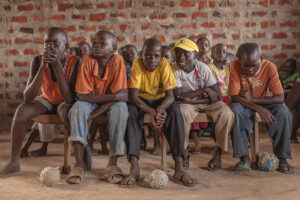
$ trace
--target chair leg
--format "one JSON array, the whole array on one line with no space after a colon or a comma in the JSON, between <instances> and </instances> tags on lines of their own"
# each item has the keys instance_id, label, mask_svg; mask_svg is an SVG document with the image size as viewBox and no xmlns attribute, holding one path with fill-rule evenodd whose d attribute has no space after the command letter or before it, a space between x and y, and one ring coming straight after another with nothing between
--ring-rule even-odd
<instances>
[{"instance_id":1,"label":"chair leg","mask_svg":"<svg viewBox=\"0 0 300 200\"><path fill-rule=\"evenodd\" d=\"M62 174L69 174L69 173L71 169L69 165L69 161L70 155L69 145L68 141L69 133L67 128L64 128L64 163L62 171Z\"/></svg>"},{"instance_id":2,"label":"chair leg","mask_svg":"<svg viewBox=\"0 0 300 200\"><path fill-rule=\"evenodd\" d=\"M257 169L258 168L259 152L259 132L258 121L255 120L254 125L253 132L251 136L250 137L251 153L251 166L253 169Z\"/></svg>"},{"instance_id":3,"label":"chair leg","mask_svg":"<svg viewBox=\"0 0 300 200\"><path fill-rule=\"evenodd\" d=\"M161 169L165 171L166 171L167 167L166 161L167 155L166 153L167 149L167 141L165 136L162 131L160 135L161 143Z\"/></svg>"}]
</instances>

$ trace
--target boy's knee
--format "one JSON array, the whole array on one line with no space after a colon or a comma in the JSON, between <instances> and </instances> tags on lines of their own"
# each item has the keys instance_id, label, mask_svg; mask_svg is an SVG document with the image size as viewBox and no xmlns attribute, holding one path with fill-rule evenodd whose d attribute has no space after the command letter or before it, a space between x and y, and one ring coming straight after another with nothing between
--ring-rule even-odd
<instances>
[{"instance_id":1,"label":"boy's knee","mask_svg":"<svg viewBox=\"0 0 300 200\"><path fill-rule=\"evenodd\" d=\"M25 122L30 120L31 118L29 110L30 110L30 104L24 103L23 103L19 105L15 113L14 120L17 121Z\"/></svg>"},{"instance_id":2,"label":"boy's knee","mask_svg":"<svg viewBox=\"0 0 300 200\"><path fill-rule=\"evenodd\" d=\"M88 109L85 108L87 107L89 103L87 102L80 101L76 101L72 107L69 112L69 118L71 118L71 116L80 116L84 115L84 116L88 113Z\"/></svg>"},{"instance_id":3,"label":"boy's knee","mask_svg":"<svg viewBox=\"0 0 300 200\"><path fill-rule=\"evenodd\" d=\"M57 114L59 115L60 119L64 121L64 122L68 120L68 114L72 106L72 104L63 103L59 105L57 109Z\"/></svg>"}]
</instances>

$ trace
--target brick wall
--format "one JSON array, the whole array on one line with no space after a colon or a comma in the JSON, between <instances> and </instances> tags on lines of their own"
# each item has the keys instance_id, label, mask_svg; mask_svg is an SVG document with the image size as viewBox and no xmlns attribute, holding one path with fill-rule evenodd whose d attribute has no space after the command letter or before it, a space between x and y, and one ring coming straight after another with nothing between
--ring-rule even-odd
<instances>
[{"instance_id":1,"label":"brick wall","mask_svg":"<svg viewBox=\"0 0 300 200\"><path fill-rule=\"evenodd\" d=\"M164 43L170 43L181 37L186 36L196 39L205 35L210 39L212 44L221 42L227 44L229 51L235 52L240 43L254 41L261 45L264 56L277 64L289 57L293 57L300 61L300 0L154 0L75 0L71 1L45 0L1 0L0 21L1 32L0 37L0 78L0 113L4 114L13 113L17 105L22 101L24 88L29 74L29 68L32 57L42 50L43 37L46 29L52 26L62 26L68 33L71 46L82 40L90 42L95 31L102 29L110 30L116 34L119 42L119 47L128 43L132 43L141 48L143 41L150 37L157 37Z\"/></svg>"}]
</instances>

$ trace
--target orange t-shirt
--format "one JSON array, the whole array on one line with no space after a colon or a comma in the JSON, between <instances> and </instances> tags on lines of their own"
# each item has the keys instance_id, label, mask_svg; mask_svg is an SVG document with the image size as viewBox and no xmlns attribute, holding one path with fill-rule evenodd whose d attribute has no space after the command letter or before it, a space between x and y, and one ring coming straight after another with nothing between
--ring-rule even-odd
<instances>
[{"instance_id":1,"label":"orange t-shirt","mask_svg":"<svg viewBox=\"0 0 300 200\"><path fill-rule=\"evenodd\" d=\"M98 69L99 69L97 60L91 56L88 55L84 56L78 73L76 85L76 92L80 94L89 94L89 93L102 95L105 94L111 94L116 92L122 89L126 89L127 87L126 68L123 59L120 55L114 54L110 59L106 67L103 78L99 77L98 73Z\"/></svg>"},{"instance_id":2,"label":"orange t-shirt","mask_svg":"<svg viewBox=\"0 0 300 200\"><path fill-rule=\"evenodd\" d=\"M48 66L46 66L45 71L42 78L42 87L41 85L42 94L41 96L46 99L46 100L52 104L56 105L60 103L64 100L59 88L58 82L57 81L55 82L51 79L50 70ZM67 59L66 67L65 70L64 69L66 79L68 79L70 76L73 70L73 68L78 58L78 56L72 55L70 55L66 53ZM42 56L41 59L43 59Z\"/></svg>"},{"instance_id":3,"label":"orange t-shirt","mask_svg":"<svg viewBox=\"0 0 300 200\"><path fill-rule=\"evenodd\" d=\"M281 84L278 74L276 66L272 63L264 59L261 63L261 68L257 75L252 77L248 77L241 69L240 64L238 60L236 60L231 63L230 69L229 92L228 90L229 96L239 95L241 89L250 91L251 96L256 98L270 95L269 92L273 95L283 94L283 90Z\"/></svg>"}]
</instances>

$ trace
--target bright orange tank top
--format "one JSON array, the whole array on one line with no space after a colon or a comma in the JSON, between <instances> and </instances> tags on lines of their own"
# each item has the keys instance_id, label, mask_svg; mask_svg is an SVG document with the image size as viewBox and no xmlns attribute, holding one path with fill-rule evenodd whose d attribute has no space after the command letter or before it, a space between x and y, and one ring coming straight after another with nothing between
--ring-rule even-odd
<instances>
[{"instance_id":1,"label":"bright orange tank top","mask_svg":"<svg viewBox=\"0 0 300 200\"><path fill-rule=\"evenodd\" d=\"M55 82L51 79L50 70L48 66L46 66L45 71L42 78L42 87L41 85L42 95L40 95L52 104L56 105L60 103L64 100L59 88L58 82ZM65 76L67 80L70 76L73 70L73 68L78 57L74 55L70 55L66 53L67 59L66 67L64 73L65 71Z\"/></svg>"}]
</instances>

